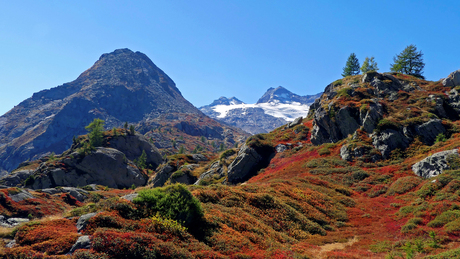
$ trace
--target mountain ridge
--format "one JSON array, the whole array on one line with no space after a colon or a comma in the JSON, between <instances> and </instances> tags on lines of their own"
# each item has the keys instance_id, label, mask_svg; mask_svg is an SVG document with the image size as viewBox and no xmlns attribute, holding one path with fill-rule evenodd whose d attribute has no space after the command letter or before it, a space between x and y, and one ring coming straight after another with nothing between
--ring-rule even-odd
<instances>
[{"instance_id":1,"label":"mountain ridge","mask_svg":"<svg viewBox=\"0 0 460 259\"><path fill-rule=\"evenodd\" d=\"M175 118L183 117L190 114L199 118L206 116L184 98L176 86L173 80L154 64L145 54L127 49L118 49L113 52L104 54L92 66L86 70L73 81L53 88L37 92L0 117L0 172L12 171L21 161L38 159L43 154L54 152L59 154L70 147L72 137L87 133L83 128L96 118L103 119L107 128L120 127L126 122L133 124L154 125L162 124L159 120L168 121L168 117L162 118L161 114L168 114ZM215 127L224 127L216 124ZM232 131L228 126L223 126Z\"/></svg>"}]
</instances>

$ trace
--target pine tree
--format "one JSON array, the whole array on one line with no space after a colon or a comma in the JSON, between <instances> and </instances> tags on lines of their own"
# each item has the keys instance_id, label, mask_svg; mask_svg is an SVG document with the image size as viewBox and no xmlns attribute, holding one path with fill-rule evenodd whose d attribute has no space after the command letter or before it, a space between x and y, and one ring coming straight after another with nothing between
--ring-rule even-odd
<instances>
[{"instance_id":1,"label":"pine tree","mask_svg":"<svg viewBox=\"0 0 460 259\"><path fill-rule=\"evenodd\" d=\"M147 156L145 151L144 149L141 155L137 160L136 162L137 166L141 169L145 169L147 166L146 162L147 160Z\"/></svg>"},{"instance_id":2,"label":"pine tree","mask_svg":"<svg viewBox=\"0 0 460 259\"><path fill-rule=\"evenodd\" d=\"M358 75L360 72L360 67L359 62L355 54L356 53L351 53L347 60L346 65L343 69L343 71L342 76L344 77L352 75Z\"/></svg>"},{"instance_id":3,"label":"pine tree","mask_svg":"<svg viewBox=\"0 0 460 259\"><path fill-rule=\"evenodd\" d=\"M397 55L393 58L395 64L391 64L391 71L395 72L399 72L405 74L410 75L421 78L425 78L421 75L423 74L423 69L425 65L423 61L423 54L420 50L418 53L415 45L411 44L404 49L401 53Z\"/></svg>"},{"instance_id":4,"label":"pine tree","mask_svg":"<svg viewBox=\"0 0 460 259\"><path fill-rule=\"evenodd\" d=\"M181 145L179 151L178 152L179 154L183 154L185 151L185 149L183 145Z\"/></svg>"},{"instance_id":5,"label":"pine tree","mask_svg":"<svg viewBox=\"0 0 460 259\"><path fill-rule=\"evenodd\" d=\"M130 125L130 135L135 135L135 129L134 125Z\"/></svg>"},{"instance_id":6,"label":"pine tree","mask_svg":"<svg viewBox=\"0 0 460 259\"><path fill-rule=\"evenodd\" d=\"M89 140L90 146L95 147L101 146L102 144L103 139L104 121L100 119L96 118L89 125L84 128L89 131Z\"/></svg>"},{"instance_id":7,"label":"pine tree","mask_svg":"<svg viewBox=\"0 0 460 259\"><path fill-rule=\"evenodd\" d=\"M374 57L371 57L370 59L367 57L366 57L360 69L363 74L369 72L374 72L379 70L379 69L376 62L374 61Z\"/></svg>"}]
</instances>

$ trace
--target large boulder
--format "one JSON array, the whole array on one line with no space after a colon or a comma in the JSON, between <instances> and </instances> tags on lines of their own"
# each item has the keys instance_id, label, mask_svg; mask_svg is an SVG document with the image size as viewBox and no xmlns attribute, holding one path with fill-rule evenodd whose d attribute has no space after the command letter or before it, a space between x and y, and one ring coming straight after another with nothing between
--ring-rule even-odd
<instances>
[{"instance_id":1,"label":"large boulder","mask_svg":"<svg viewBox=\"0 0 460 259\"><path fill-rule=\"evenodd\" d=\"M317 111L315 112L313 129L312 130L311 140L313 144L318 145L326 143L336 142L348 136L348 134L353 134L360 126L359 111L357 108L345 106L345 107L340 108L337 112L333 112L334 107L329 107L329 111L322 107L319 107ZM335 113L335 116L331 115L331 113Z\"/></svg>"},{"instance_id":2,"label":"large boulder","mask_svg":"<svg viewBox=\"0 0 460 259\"><path fill-rule=\"evenodd\" d=\"M376 132L371 135L373 146L379 150L384 158L389 158L390 152L398 148L403 150L407 148L411 142L411 138L410 138L402 132L404 131L391 129L387 129L380 132Z\"/></svg>"},{"instance_id":3,"label":"large boulder","mask_svg":"<svg viewBox=\"0 0 460 259\"><path fill-rule=\"evenodd\" d=\"M264 154L257 152L255 148L250 147L245 143L240 149L237 156L233 162L228 166L227 177L228 183L233 184L244 182L257 173L257 171L267 165L273 156L275 150L273 148L272 152L264 152Z\"/></svg>"},{"instance_id":4,"label":"large boulder","mask_svg":"<svg viewBox=\"0 0 460 259\"><path fill-rule=\"evenodd\" d=\"M175 172L177 169L178 168L174 166L169 164L166 164L160 168L153 178L149 182L149 184L153 184L153 187L160 187L164 185L170 177L174 171Z\"/></svg>"},{"instance_id":5,"label":"large boulder","mask_svg":"<svg viewBox=\"0 0 460 259\"><path fill-rule=\"evenodd\" d=\"M133 165L129 163L124 153L112 148L99 148L82 158L78 153L73 153L74 158L70 158L64 162L73 165L70 169L60 168L51 168L45 163L38 169L33 183L31 187L35 189L42 189L60 186L85 186L91 184L95 184L107 186L111 188L128 188L133 185L138 186L142 186L146 184L147 180L145 176Z\"/></svg>"},{"instance_id":6,"label":"large boulder","mask_svg":"<svg viewBox=\"0 0 460 259\"><path fill-rule=\"evenodd\" d=\"M224 166L221 161L215 161L210 165L206 172L202 173L194 184L197 185L207 181L211 181L214 179L216 180L221 178L225 176L225 173Z\"/></svg>"},{"instance_id":7,"label":"large boulder","mask_svg":"<svg viewBox=\"0 0 460 259\"><path fill-rule=\"evenodd\" d=\"M448 77L443 79L442 82L443 85L447 87L449 87L460 86L460 70L458 70L451 73L450 73Z\"/></svg>"},{"instance_id":8,"label":"large boulder","mask_svg":"<svg viewBox=\"0 0 460 259\"><path fill-rule=\"evenodd\" d=\"M76 250L81 249L89 249L91 248L91 244L90 237L87 235L82 235L84 236L80 236L70 250L68 254L71 254L75 252Z\"/></svg>"},{"instance_id":9,"label":"large boulder","mask_svg":"<svg viewBox=\"0 0 460 259\"><path fill-rule=\"evenodd\" d=\"M417 175L426 178L434 177L440 174L445 170L449 168L448 161L448 156L454 156L458 157L459 155L457 148L452 150L449 150L436 153L414 164L412 167L413 172Z\"/></svg>"},{"instance_id":10,"label":"large boulder","mask_svg":"<svg viewBox=\"0 0 460 259\"><path fill-rule=\"evenodd\" d=\"M439 119L433 119L429 121L420 125L416 126L416 131L417 135L421 136L424 143L428 145L432 145L435 142L436 138L439 134L443 134L446 133L446 130L442 123L443 122Z\"/></svg>"}]
</instances>

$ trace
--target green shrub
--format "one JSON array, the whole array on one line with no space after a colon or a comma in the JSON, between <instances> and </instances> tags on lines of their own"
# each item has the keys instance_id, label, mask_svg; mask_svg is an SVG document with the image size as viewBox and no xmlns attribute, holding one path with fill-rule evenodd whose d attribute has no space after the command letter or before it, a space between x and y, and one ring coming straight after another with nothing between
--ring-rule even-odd
<instances>
[{"instance_id":1,"label":"green shrub","mask_svg":"<svg viewBox=\"0 0 460 259\"><path fill-rule=\"evenodd\" d=\"M459 258L460 256L460 248L456 248L458 249L455 249L440 253L439 254L425 257L425 259L444 259Z\"/></svg>"},{"instance_id":2,"label":"green shrub","mask_svg":"<svg viewBox=\"0 0 460 259\"><path fill-rule=\"evenodd\" d=\"M405 177L402 177L395 181L389 188L386 195L390 195L401 194L405 193L419 185L422 181L420 178L413 176L409 176Z\"/></svg>"},{"instance_id":3,"label":"green shrub","mask_svg":"<svg viewBox=\"0 0 460 259\"><path fill-rule=\"evenodd\" d=\"M141 190L138 196L133 201L143 212L143 216L148 217L158 214L163 217L175 220L181 223L186 227L190 227L196 222L201 220L204 214L200 203L181 183L160 188Z\"/></svg>"},{"instance_id":4,"label":"green shrub","mask_svg":"<svg viewBox=\"0 0 460 259\"><path fill-rule=\"evenodd\" d=\"M456 219L456 220L450 222L446 224L445 223L444 229L449 233L456 232L460 231L460 219Z\"/></svg>"},{"instance_id":5,"label":"green shrub","mask_svg":"<svg viewBox=\"0 0 460 259\"><path fill-rule=\"evenodd\" d=\"M175 172L171 175L172 180L173 179L178 178L184 175L185 173L181 170L179 170Z\"/></svg>"},{"instance_id":6,"label":"green shrub","mask_svg":"<svg viewBox=\"0 0 460 259\"><path fill-rule=\"evenodd\" d=\"M437 135L435 141L435 143L441 142L445 142L447 139L445 135L446 134L441 133Z\"/></svg>"},{"instance_id":7,"label":"green shrub","mask_svg":"<svg viewBox=\"0 0 460 259\"><path fill-rule=\"evenodd\" d=\"M386 129L390 129L399 130L400 126L399 124L391 120L387 119L384 118L379 121L377 127L378 130L382 131Z\"/></svg>"},{"instance_id":8,"label":"green shrub","mask_svg":"<svg viewBox=\"0 0 460 259\"><path fill-rule=\"evenodd\" d=\"M417 226L416 224L410 223L409 222L407 223L401 227L401 233L407 233L416 228Z\"/></svg>"},{"instance_id":9,"label":"green shrub","mask_svg":"<svg viewBox=\"0 0 460 259\"><path fill-rule=\"evenodd\" d=\"M460 211L454 210L456 211L446 211L442 213L443 214L437 216L434 220L430 221L427 225L429 227L441 227L445 225L450 222L454 221L460 218Z\"/></svg>"},{"instance_id":10,"label":"green shrub","mask_svg":"<svg viewBox=\"0 0 460 259\"><path fill-rule=\"evenodd\" d=\"M439 188L438 185L434 184L430 182L422 186L422 188L419 188L421 189L417 191L417 195L422 198L424 199L428 197L433 196L438 188Z\"/></svg>"},{"instance_id":11,"label":"green shrub","mask_svg":"<svg viewBox=\"0 0 460 259\"><path fill-rule=\"evenodd\" d=\"M229 149L225 151L221 154L220 159L221 160L225 159L235 154L236 152L236 151L232 149Z\"/></svg>"}]
</instances>

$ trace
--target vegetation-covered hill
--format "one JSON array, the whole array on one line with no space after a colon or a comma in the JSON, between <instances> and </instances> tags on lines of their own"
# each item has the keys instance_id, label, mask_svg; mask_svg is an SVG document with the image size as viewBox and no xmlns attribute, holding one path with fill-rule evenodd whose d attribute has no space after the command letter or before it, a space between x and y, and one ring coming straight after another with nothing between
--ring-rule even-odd
<instances>
[{"instance_id":1,"label":"vegetation-covered hill","mask_svg":"<svg viewBox=\"0 0 460 259\"><path fill-rule=\"evenodd\" d=\"M386 74L368 73L344 78L329 85L307 118L265 134L253 136L240 149L205 155L209 162L200 162L191 172L198 177L206 173L210 177L196 185L179 185L169 178L164 187L152 188L153 183L133 190L119 190L95 186L84 187L87 198L81 202L65 202L66 193L46 195L38 190L29 192L35 197L16 202L12 199L21 189L15 188L2 189L0 204L6 215L23 217L28 213L33 221L15 228L2 230L6 242L14 238L16 245L1 251L6 258L278 258L453 258L460 257L460 160L456 151L445 157L434 156L439 152L449 150L457 151L460 145L460 136L457 106L457 86L445 86L440 82L432 82L401 74ZM169 166L175 165L170 177L193 163L193 155L172 155L166 160ZM418 165L425 170L438 170L427 178L415 175L413 165L427 158L427 165ZM163 164L150 173L151 181L167 165ZM78 239L83 248L66 255ZM57 214L62 216L49 218L43 216ZM32 208L27 204L37 204L37 209ZM118 198L129 193L134 194Z\"/></svg>"}]
</instances>

